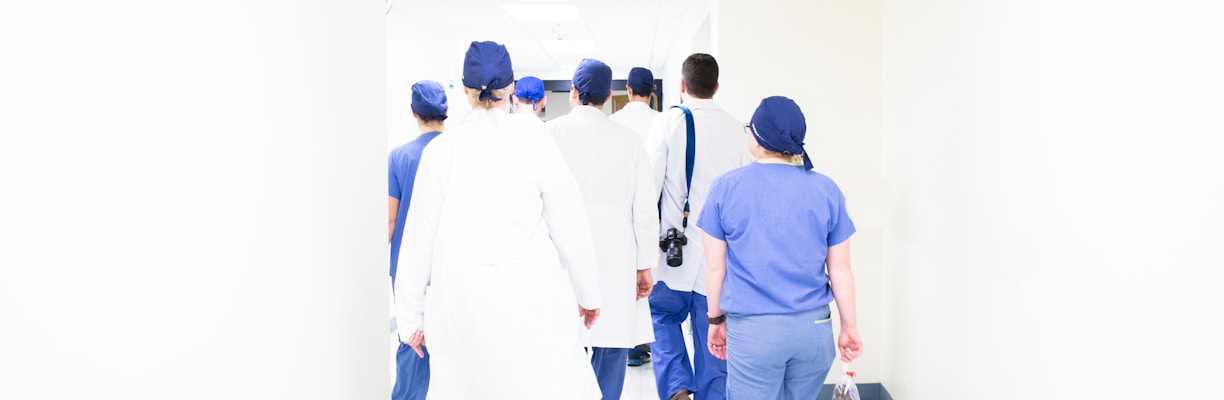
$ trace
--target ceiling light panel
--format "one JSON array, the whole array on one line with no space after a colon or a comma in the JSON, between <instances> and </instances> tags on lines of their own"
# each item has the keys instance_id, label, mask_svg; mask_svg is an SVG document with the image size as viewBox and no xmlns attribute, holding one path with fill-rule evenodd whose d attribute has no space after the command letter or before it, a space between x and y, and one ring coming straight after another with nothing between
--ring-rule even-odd
<instances>
[{"instance_id":1,"label":"ceiling light panel","mask_svg":"<svg viewBox=\"0 0 1224 400\"><path fill-rule=\"evenodd\" d=\"M581 17L576 6L570 5L502 5L501 7L504 12L512 18L519 21L560 21L581 20Z\"/></svg>"}]
</instances>

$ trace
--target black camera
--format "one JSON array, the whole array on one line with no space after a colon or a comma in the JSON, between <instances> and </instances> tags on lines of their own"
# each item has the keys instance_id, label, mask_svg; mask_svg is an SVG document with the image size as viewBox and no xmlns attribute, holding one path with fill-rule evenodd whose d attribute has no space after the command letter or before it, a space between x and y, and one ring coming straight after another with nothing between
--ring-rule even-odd
<instances>
[{"instance_id":1,"label":"black camera","mask_svg":"<svg viewBox=\"0 0 1224 400\"><path fill-rule=\"evenodd\" d=\"M678 267L683 263L682 254L682 246L687 245L687 238L679 231L675 228L669 228L664 235L660 238L659 245L661 250L665 252L667 265L673 267Z\"/></svg>"}]
</instances>

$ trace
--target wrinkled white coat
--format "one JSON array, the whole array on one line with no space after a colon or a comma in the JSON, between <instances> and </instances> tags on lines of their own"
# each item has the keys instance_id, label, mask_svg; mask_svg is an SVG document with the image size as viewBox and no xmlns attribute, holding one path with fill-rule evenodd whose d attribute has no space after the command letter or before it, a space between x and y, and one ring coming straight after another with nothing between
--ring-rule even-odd
<instances>
[{"instance_id":1,"label":"wrinkled white coat","mask_svg":"<svg viewBox=\"0 0 1224 400\"><path fill-rule=\"evenodd\" d=\"M726 172L752 162L742 122L734 118L711 99L690 99L683 102L693 113L695 124L695 158L689 200L690 213L686 231L687 245L682 248L683 264L678 267L671 267L666 264L662 250L658 252L658 265L654 270L655 280L664 282L673 290L706 294L706 270L701 231L696 224L714 179ZM669 228L681 229L686 190L685 186L686 152L687 148L685 115L680 109L668 108L652 121L646 145L652 161L656 190L662 197L660 235Z\"/></svg>"},{"instance_id":2,"label":"wrinkled white coat","mask_svg":"<svg viewBox=\"0 0 1224 400\"><path fill-rule=\"evenodd\" d=\"M599 268L598 274L603 307L598 322L591 328L590 345L596 347L627 348L654 341L648 300L636 300L636 270L652 269L657 261L657 236L658 226L657 195L653 187L650 165L643 141L631 130L608 119L601 110L588 106L578 106L566 115L547 122L547 126L579 184L591 226Z\"/></svg>"},{"instance_id":3,"label":"wrinkled white coat","mask_svg":"<svg viewBox=\"0 0 1224 400\"><path fill-rule=\"evenodd\" d=\"M651 108L645 103L637 101L631 101L620 110L612 114L608 119L628 127L639 135L644 142L647 141L649 129L654 118L661 113Z\"/></svg>"},{"instance_id":4,"label":"wrinkled white coat","mask_svg":"<svg viewBox=\"0 0 1224 400\"><path fill-rule=\"evenodd\" d=\"M593 243L577 184L543 125L532 125L501 110L475 110L448 121L447 133L434 140L423 154L406 220L395 290L398 325L403 338L422 328L431 357L430 399L599 399L601 393L582 347L577 319L579 303L588 308L600 308ZM521 367L525 353L534 360L530 368Z\"/></svg>"}]
</instances>

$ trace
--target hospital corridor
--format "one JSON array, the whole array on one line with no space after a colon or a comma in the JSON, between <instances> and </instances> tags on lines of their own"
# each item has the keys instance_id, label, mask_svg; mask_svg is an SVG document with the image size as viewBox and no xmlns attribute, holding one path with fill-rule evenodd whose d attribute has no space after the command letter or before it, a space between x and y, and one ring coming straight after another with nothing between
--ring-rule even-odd
<instances>
[{"instance_id":1,"label":"hospital corridor","mask_svg":"<svg viewBox=\"0 0 1224 400\"><path fill-rule=\"evenodd\" d=\"M62 1L0 3L0 400L120 399L127 400L1042 400L1223 398L1218 376L1224 326L1212 320L1224 300L1224 23L1224 3L1193 0L366 0Z\"/></svg>"}]
</instances>

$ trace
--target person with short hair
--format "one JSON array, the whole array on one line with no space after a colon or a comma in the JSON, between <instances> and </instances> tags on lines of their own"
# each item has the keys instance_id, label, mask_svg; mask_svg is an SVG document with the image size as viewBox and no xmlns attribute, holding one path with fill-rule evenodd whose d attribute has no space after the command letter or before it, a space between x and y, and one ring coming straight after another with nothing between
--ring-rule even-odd
<instances>
[{"instance_id":1,"label":"person with short hair","mask_svg":"<svg viewBox=\"0 0 1224 400\"><path fill-rule=\"evenodd\" d=\"M666 252L659 253L660 261L653 272L657 282L649 298L656 340L652 345L652 361L660 399L687 399L694 393L696 400L721 400L725 398L726 362L701 349L706 348L707 330L706 269L702 249L700 227L688 225L688 210L695 216L700 214L712 181L721 174L751 162L751 157L742 142L742 123L720 107L712 98L718 87L718 65L714 57L700 52L686 58L682 65L681 95L684 106L691 110L694 123L694 159L690 188L686 183L687 124L684 111L671 107L653 120L647 142L648 153L652 158L656 189L661 195L659 205L661 220L660 235L665 237L672 229L686 237L682 245L678 238L666 240L681 251L681 259L677 266L668 265ZM681 325L687 319L691 321L695 349L691 366Z\"/></svg>"},{"instance_id":2,"label":"person with short hair","mask_svg":"<svg viewBox=\"0 0 1224 400\"><path fill-rule=\"evenodd\" d=\"M803 143L806 133L806 122L798 105L792 99L776 96L763 99L745 128L748 146L756 161L718 177L712 184L697 224L702 230L707 269L708 308L712 326L708 334L708 352L728 362L727 391L728 398L790 399L816 399L839 347L844 362L852 361L863 351L856 318L854 277L850 267L849 239L856 229L848 214L844 195L832 179L815 171ZM835 349L829 303L835 301L839 312L840 332Z\"/></svg>"},{"instance_id":3,"label":"person with short hair","mask_svg":"<svg viewBox=\"0 0 1224 400\"><path fill-rule=\"evenodd\" d=\"M570 99L571 111L566 115L555 118L546 124L579 184L595 242L601 296L600 322L591 328L589 344L592 352L591 363L605 400L620 400L625 381L628 351L636 345L653 341L649 305L645 299L654 285L651 270L657 261L655 236L658 229L656 202L650 166L642 140L628 128L609 120L601 108L611 97L612 69L599 60L583 59L574 72Z\"/></svg>"},{"instance_id":4,"label":"person with short hair","mask_svg":"<svg viewBox=\"0 0 1224 400\"><path fill-rule=\"evenodd\" d=\"M658 88L654 83L653 73L648 69L641 67L635 67L630 70L626 85L629 102L621 109L612 114L608 119L626 126L638 133L644 142L647 138L651 123L660 113L650 106L652 92Z\"/></svg>"},{"instance_id":5,"label":"person with short hair","mask_svg":"<svg viewBox=\"0 0 1224 400\"><path fill-rule=\"evenodd\" d=\"M414 182L423 150L435 138L443 131L448 109L446 93L442 85L434 81L421 81L411 87L411 109L421 134L416 139L395 148L388 154L389 204L389 239L391 248L390 271L393 286L396 277L404 225L414 186ZM409 345L401 343L396 353L396 377L391 396L392 400L425 400L430 378L429 354L424 345L421 346L421 357L417 356Z\"/></svg>"},{"instance_id":6,"label":"person with short hair","mask_svg":"<svg viewBox=\"0 0 1224 400\"><path fill-rule=\"evenodd\" d=\"M589 329L599 317L601 297L597 279L595 249L580 189L552 138L545 133L543 126L512 117L506 110L514 76L507 48L494 42L472 42L465 56L463 82L472 109L448 122L447 133L436 138L423 154L407 216L395 288L397 324L402 332L412 332L403 341L423 356L420 350L428 335L431 373L429 397L439 399L600 399L600 391L582 345L576 317L580 317ZM538 351L530 368L512 368L521 361L523 347Z\"/></svg>"}]
</instances>

